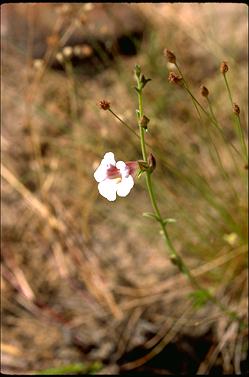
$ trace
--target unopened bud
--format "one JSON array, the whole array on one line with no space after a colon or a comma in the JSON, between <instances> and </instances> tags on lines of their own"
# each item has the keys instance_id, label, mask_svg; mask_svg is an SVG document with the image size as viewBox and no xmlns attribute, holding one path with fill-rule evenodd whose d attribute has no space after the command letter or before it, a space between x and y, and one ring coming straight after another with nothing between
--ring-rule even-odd
<instances>
[{"instance_id":1,"label":"unopened bud","mask_svg":"<svg viewBox=\"0 0 249 377\"><path fill-rule=\"evenodd\" d=\"M135 67L135 71L134 69L135 73L135 75L139 80L141 73L141 66L140 66L136 64Z\"/></svg>"},{"instance_id":2,"label":"unopened bud","mask_svg":"<svg viewBox=\"0 0 249 377\"><path fill-rule=\"evenodd\" d=\"M155 170L156 166L156 160L152 153L150 153L148 157L148 165L150 169L150 172L153 172Z\"/></svg>"},{"instance_id":3,"label":"unopened bud","mask_svg":"<svg viewBox=\"0 0 249 377\"><path fill-rule=\"evenodd\" d=\"M201 86L201 95L204 97L208 97L209 93L208 89L204 86Z\"/></svg>"},{"instance_id":4,"label":"unopened bud","mask_svg":"<svg viewBox=\"0 0 249 377\"><path fill-rule=\"evenodd\" d=\"M225 74L228 70L229 69L227 63L228 62L223 61L220 66L220 72L223 74Z\"/></svg>"},{"instance_id":5,"label":"unopened bud","mask_svg":"<svg viewBox=\"0 0 249 377\"><path fill-rule=\"evenodd\" d=\"M181 82L182 81L182 77L179 76L173 72L170 72L168 77L168 81L171 83L173 83L177 84Z\"/></svg>"},{"instance_id":6,"label":"unopened bud","mask_svg":"<svg viewBox=\"0 0 249 377\"><path fill-rule=\"evenodd\" d=\"M239 106L235 103L233 105L233 110L234 114L239 115L240 114L240 110Z\"/></svg>"},{"instance_id":7,"label":"unopened bud","mask_svg":"<svg viewBox=\"0 0 249 377\"><path fill-rule=\"evenodd\" d=\"M150 120L149 118L144 115L143 116L140 122L141 127L145 129L146 131L148 127L147 126Z\"/></svg>"},{"instance_id":8,"label":"unopened bud","mask_svg":"<svg viewBox=\"0 0 249 377\"><path fill-rule=\"evenodd\" d=\"M104 110L109 110L110 108L110 102L109 102L105 100L101 100L99 103L100 108Z\"/></svg>"},{"instance_id":9,"label":"unopened bud","mask_svg":"<svg viewBox=\"0 0 249 377\"><path fill-rule=\"evenodd\" d=\"M164 52L164 56L167 58L168 62L175 64L176 62L176 57L173 52L167 49L165 49Z\"/></svg>"}]
</instances>

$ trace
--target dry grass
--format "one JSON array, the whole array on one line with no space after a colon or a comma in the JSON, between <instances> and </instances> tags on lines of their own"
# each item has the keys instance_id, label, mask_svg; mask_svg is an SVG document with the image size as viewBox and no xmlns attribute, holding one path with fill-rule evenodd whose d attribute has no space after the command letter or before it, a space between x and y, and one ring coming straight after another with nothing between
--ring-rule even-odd
<instances>
[{"instance_id":1,"label":"dry grass","mask_svg":"<svg viewBox=\"0 0 249 377\"><path fill-rule=\"evenodd\" d=\"M27 34L17 22L19 34L8 36L6 5L2 8L3 25L2 70L2 166L2 372L16 374L82 362L89 366L94 361L101 361L104 366L100 373L119 373L119 359L138 346L143 346L147 354L124 363L123 370L132 369L152 358L168 344L180 342L183 336L205 337L211 333L211 344L203 357L197 360L194 373L210 374L215 366L223 374L240 374L247 356L247 330L241 328L210 303L197 310L188 305L192 287L169 261L156 224L140 215L150 207L143 179L139 179L129 196L111 203L99 196L93 173L104 153L110 150L121 160L140 160L139 140L109 113L98 109L98 100L107 99L118 116L136 128L133 70L135 63L141 64L146 75L152 79L145 91L144 105L146 114L151 119L148 140L157 158L157 168L154 175L161 208L165 215L176 218L177 222L168 226L175 246L200 282L212 291L220 301L239 313L243 319L247 319L247 174L244 161L226 146L231 142L239 150L240 144L233 127L231 106L219 69L220 62L226 60L229 64L229 80L234 99L241 109L241 121L246 133L247 107L247 20L246 5L240 4L134 4L130 6L140 13L146 25L144 38L138 54L132 57L117 55L114 62L107 62L104 69L98 61L91 72L84 64L74 67L68 62L65 71L50 69L49 64L60 48L77 29L79 13L95 12L79 4L66 16L54 12L52 5L45 5L45 14L56 17L53 26L47 26L51 35L57 35L50 42L42 65L32 66L33 37L39 24L39 14L31 10L38 5L19 5L20 16L27 15ZM181 88L168 84L167 76L172 67L168 66L162 52L165 47L173 50L194 93L206 109L207 105L199 92L200 84L208 87L214 111L224 131L225 141L212 128L205 115L199 120L191 100ZM223 175L217 161L213 144L217 147L227 176ZM81 27L87 31L87 21ZM182 372L191 370L183 366Z\"/></svg>"}]
</instances>

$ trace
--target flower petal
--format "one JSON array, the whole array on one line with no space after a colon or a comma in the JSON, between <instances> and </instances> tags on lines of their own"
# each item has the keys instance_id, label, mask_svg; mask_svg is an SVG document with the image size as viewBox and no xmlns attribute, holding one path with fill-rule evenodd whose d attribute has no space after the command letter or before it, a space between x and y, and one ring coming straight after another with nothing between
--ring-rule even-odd
<instances>
[{"instance_id":1,"label":"flower petal","mask_svg":"<svg viewBox=\"0 0 249 377\"><path fill-rule=\"evenodd\" d=\"M123 178L121 182L117 184L117 194L122 197L124 197L128 195L134 185L134 181L132 176L131 175L126 178Z\"/></svg>"},{"instance_id":2,"label":"flower petal","mask_svg":"<svg viewBox=\"0 0 249 377\"><path fill-rule=\"evenodd\" d=\"M101 161L103 162L108 166L112 165L115 166L116 164L116 163L113 152L107 152L106 154L105 152L104 159Z\"/></svg>"},{"instance_id":3,"label":"flower petal","mask_svg":"<svg viewBox=\"0 0 249 377\"><path fill-rule=\"evenodd\" d=\"M97 169L96 170L94 174L94 177L97 182L100 182L106 179L107 175L107 169L105 165L101 163Z\"/></svg>"},{"instance_id":4,"label":"flower petal","mask_svg":"<svg viewBox=\"0 0 249 377\"><path fill-rule=\"evenodd\" d=\"M123 178L127 178L129 175L129 168L126 164L126 163L122 161L118 161L116 164L116 166L119 170L122 177Z\"/></svg>"},{"instance_id":5,"label":"flower petal","mask_svg":"<svg viewBox=\"0 0 249 377\"><path fill-rule=\"evenodd\" d=\"M98 184L98 189L100 194L104 197L110 201L115 201L116 199L116 195L117 185L115 181L116 180L106 179Z\"/></svg>"}]
</instances>

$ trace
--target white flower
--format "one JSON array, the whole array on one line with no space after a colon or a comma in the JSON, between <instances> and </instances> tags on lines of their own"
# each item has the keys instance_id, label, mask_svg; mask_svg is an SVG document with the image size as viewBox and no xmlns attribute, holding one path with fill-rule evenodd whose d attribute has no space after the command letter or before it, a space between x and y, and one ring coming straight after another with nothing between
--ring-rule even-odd
<instances>
[{"instance_id":1,"label":"white flower","mask_svg":"<svg viewBox=\"0 0 249 377\"><path fill-rule=\"evenodd\" d=\"M99 182L98 187L99 193L104 197L110 201L116 201L116 195L123 197L127 196L134 185L134 181L133 176L137 167L137 162L134 161L128 162L119 161L116 163L113 152L109 152L104 155L104 157L99 166L94 173L94 177L97 182Z\"/></svg>"}]
</instances>

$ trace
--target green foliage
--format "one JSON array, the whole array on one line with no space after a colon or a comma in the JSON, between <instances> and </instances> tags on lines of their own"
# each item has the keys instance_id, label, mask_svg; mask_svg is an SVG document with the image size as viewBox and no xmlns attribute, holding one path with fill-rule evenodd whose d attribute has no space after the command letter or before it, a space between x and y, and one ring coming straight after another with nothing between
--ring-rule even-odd
<instances>
[{"instance_id":1,"label":"green foliage","mask_svg":"<svg viewBox=\"0 0 249 377\"><path fill-rule=\"evenodd\" d=\"M94 374L102 369L103 367L102 363L98 361L96 361L89 365L87 365L83 363L77 363L69 364L59 367L51 368L40 371L33 372L33 374L44 375L58 375L79 374Z\"/></svg>"},{"instance_id":2,"label":"green foliage","mask_svg":"<svg viewBox=\"0 0 249 377\"><path fill-rule=\"evenodd\" d=\"M203 289L200 289L190 293L189 296L192 300L193 306L194 308L198 309L202 307L206 304L209 299L209 294L207 290Z\"/></svg>"}]
</instances>

